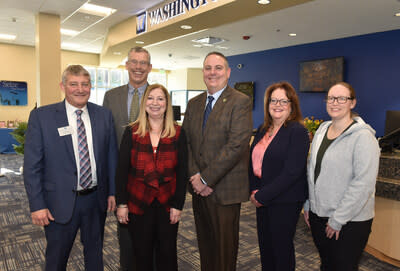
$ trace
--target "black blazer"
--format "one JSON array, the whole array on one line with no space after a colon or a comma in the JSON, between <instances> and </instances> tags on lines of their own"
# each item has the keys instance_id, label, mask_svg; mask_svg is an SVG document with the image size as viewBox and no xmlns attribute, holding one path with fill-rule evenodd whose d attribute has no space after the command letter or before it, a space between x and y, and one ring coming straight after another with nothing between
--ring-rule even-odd
<instances>
[{"instance_id":1,"label":"black blazer","mask_svg":"<svg viewBox=\"0 0 400 271\"><path fill-rule=\"evenodd\" d=\"M283 202L297 202L305 201L308 195L307 186L306 164L310 144L307 130L299 122L289 122L286 127L282 126L270 144L265 152L262 164L262 174L261 178L256 177L253 172L252 160L250 155L249 177L250 183L250 191L259 190L255 196L256 200L265 205ZM265 130L259 128L256 134L251 147L251 153L258 142L262 139L266 132Z\"/></svg>"}]
</instances>

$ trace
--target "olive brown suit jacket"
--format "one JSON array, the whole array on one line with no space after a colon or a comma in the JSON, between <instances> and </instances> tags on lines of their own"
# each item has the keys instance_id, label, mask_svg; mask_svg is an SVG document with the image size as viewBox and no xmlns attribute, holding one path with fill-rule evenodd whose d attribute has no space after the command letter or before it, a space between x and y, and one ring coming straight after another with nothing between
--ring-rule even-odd
<instances>
[{"instance_id":1,"label":"olive brown suit jacket","mask_svg":"<svg viewBox=\"0 0 400 271\"><path fill-rule=\"evenodd\" d=\"M248 169L249 153L249 142L252 132L252 103L249 97L232 88L227 86L216 102L208 118L204 131L202 131L202 125L207 96L206 92L199 95L190 100L187 106L183 126L187 137L189 156L189 176L199 173L205 181L214 191L210 196L213 201L219 204L225 205L243 202L249 199ZM189 186L189 191L193 193L191 186Z\"/></svg>"}]
</instances>

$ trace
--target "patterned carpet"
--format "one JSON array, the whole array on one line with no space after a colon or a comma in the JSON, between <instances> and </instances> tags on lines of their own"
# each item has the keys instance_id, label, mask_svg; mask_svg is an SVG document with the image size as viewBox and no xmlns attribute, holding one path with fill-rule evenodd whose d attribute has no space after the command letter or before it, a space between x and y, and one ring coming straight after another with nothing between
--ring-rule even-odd
<instances>
[{"instance_id":1,"label":"patterned carpet","mask_svg":"<svg viewBox=\"0 0 400 271\"><path fill-rule=\"evenodd\" d=\"M22 157L15 155L0 155L0 167L5 176L0 177L0 271L34 271L43 269L44 259L44 252L46 243L42 228L32 225L26 196L21 175L18 175L19 168L22 164ZM259 254L256 234L255 213L254 208L248 203L242 204L240 231L240 240L237 271L261 270L259 259ZM188 195L179 229L178 246L179 270L186 271L199 270L199 256L194 226L193 215L191 208L191 197ZM297 271L308 271L319 270L319 257L311 238L310 232L300 217L295 238ZM105 270L110 271L118 270L119 249L117 244L116 223L114 215L110 214L107 219L105 231L104 256ZM400 269L380 261L364 252L360 267L361 271L391 271ZM72 271L84 270L82 248L78 238L71 253L67 270Z\"/></svg>"}]
</instances>

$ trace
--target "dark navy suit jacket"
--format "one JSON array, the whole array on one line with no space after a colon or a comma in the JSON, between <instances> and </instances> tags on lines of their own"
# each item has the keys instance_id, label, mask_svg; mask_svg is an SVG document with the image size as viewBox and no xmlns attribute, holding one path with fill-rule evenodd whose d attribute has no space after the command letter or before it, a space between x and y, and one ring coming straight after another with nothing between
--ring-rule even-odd
<instances>
[{"instance_id":1,"label":"dark navy suit jacket","mask_svg":"<svg viewBox=\"0 0 400 271\"><path fill-rule=\"evenodd\" d=\"M294 202L305 201L308 195L307 188L306 166L309 147L309 139L307 131L299 122L289 122L286 127L282 126L268 147L264 155L262 166L262 174L261 178L256 177L253 172L253 166L251 156L250 157L249 175L250 183L250 191L259 190L255 195L256 200L265 205L281 202ZM265 135L266 131L259 128L256 134L251 147L251 155L255 146Z\"/></svg>"},{"instance_id":2,"label":"dark navy suit jacket","mask_svg":"<svg viewBox=\"0 0 400 271\"><path fill-rule=\"evenodd\" d=\"M65 101L58 103L41 107L32 111L29 118L25 144L24 165L24 180L31 212L48 208L57 223L67 223L71 218L76 197L77 179L77 171L71 135L59 136L58 128L69 126L65 106ZM115 185L114 181L117 158L117 145L112 115L109 110L88 102L87 107L89 112L92 130L94 155L96 163L98 187L97 191L99 207L106 212L108 196L115 194Z\"/></svg>"}]
</instances>

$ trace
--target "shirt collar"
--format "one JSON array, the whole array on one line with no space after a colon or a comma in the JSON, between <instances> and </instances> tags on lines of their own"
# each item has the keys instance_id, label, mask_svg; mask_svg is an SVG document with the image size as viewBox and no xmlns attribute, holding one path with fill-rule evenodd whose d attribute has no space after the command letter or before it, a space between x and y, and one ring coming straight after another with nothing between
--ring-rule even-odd
<instances>
[{"instance_id":1,"label":"shirt collar","mask_svg":"<svg viewBox=\"0 0 400 271\"><path fill-rule=\"evenodd\" d=\"M207 92L207 97L209 96L213 96L215 101L219 98L225 89L226 89L227 85L225 85L222 89L218 91L213 94L209 94L209 92Z\"/></svg>"},{"instance_id":2,"label":"shirt collar","mask_svg":"<svg viewBox=\"0 0 400 271\"><path fill-rule=\"evenodd\" d=\"M146 89L148 85L148 83L147 83L143 85L138 88L137 88L139 93L142 94L143 94ZM128 90L130 94L133 94L135 88L129 83L128 84Z\"/></svg>"},{"instance_id":3,"label":"shirt collar","mask_svg":"<svg viewBox=\"0 0 400 271\"><path fill-rule=\"evenodd\" d=\"M68 115L71 115L75 113L77 109L84 111L82 112L88 113L87 104L82 108L78 108L72 105L66 100L65 101L66 111Z\"/></svg>"}]
</instances>

